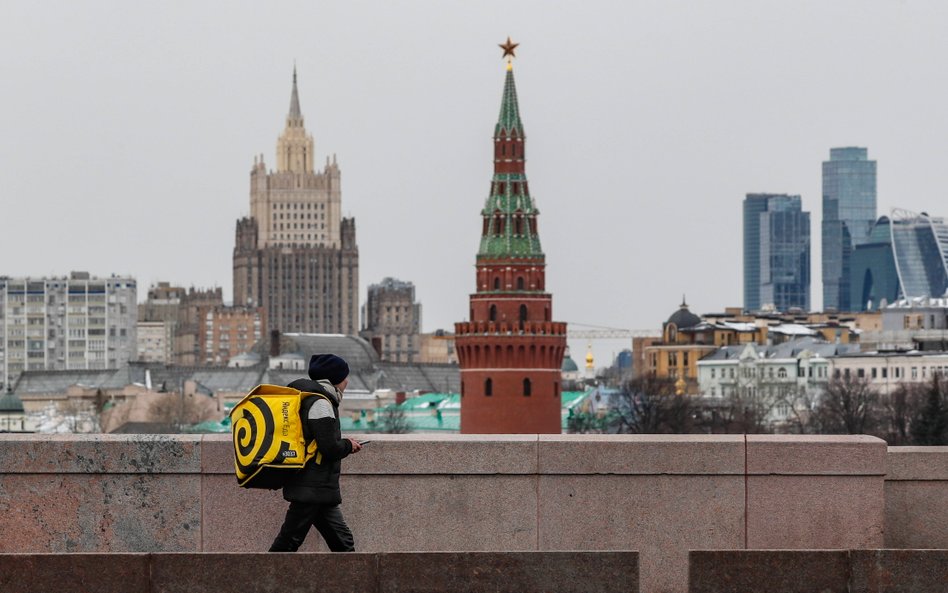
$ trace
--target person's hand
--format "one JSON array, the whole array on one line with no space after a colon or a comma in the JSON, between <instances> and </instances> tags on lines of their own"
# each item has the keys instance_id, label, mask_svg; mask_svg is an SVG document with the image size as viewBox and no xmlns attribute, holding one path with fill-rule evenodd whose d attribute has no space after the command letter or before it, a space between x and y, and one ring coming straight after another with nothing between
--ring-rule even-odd
<instances>
[{"instance_id":1,"label":"person's hand","mask_svg":"<svg viewBox=\"0 0 948 593\"><path fill-rule=\"evenodd\" d=\"M347 439L351 442L352 449L351 453L356 453L360 451L363 447L357 440L350 438Z\"/></svg>"}]
</instances>

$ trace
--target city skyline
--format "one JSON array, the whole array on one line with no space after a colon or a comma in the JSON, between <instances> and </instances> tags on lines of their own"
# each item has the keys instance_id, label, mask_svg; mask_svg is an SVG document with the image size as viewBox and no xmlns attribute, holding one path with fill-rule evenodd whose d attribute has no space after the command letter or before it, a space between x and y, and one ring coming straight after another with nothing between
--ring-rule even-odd
<instances>
[{"instance_id":1,"label":"city skyline","mask_svg":"<svg viewBox=\"0 0 948 593\"><path fill-rule=\"evenodd\" d=\"M246 176L256 153L272 154L274 132L282 122L294 59L298 67L304 114L316 145L316 163L336 154L345 174L345 215L359 219L360 287L390 276L414 283L425 310L425 331L446 328L464 316L473 285L467 265L481 230L473 223L486 195L490 175L486 127L497 119L491 91L504 74L496 46L509 35L518 43L517 75L530 141L531 189L542 205L549 290L558 296L554 317L571 323L657 329L685 294L697 313L741 304L740 203L747 192L800 194L814 230L820 228L820 163L832 147L863 146L879 164L878 214L897 206L941 216L940 144L948 125L940 116L948 91L936 77L948 11L937 3L847 2L776 7L738 1L723 7L675 6L624 7L604 2L574 8L486 2L477 6L449 7L427 2L405 7L312 6L289 2L263 14L253 5L236 3L226 16L207 6L128 7L121 4L59 5L57 23L28 3L13 3L3 26L1 71L12 90L0 119L0 179L9 225L0 245L6 256L2 272L11 276L63 276L74 270L135 276L143 288L163 279L182 285L221 286L230 300L233 220L248 214ZM813 309L821 304L819 241L813 240ZM603 347L608 354L626 346L619 342ZM609 362L595 343L599 365Z\"/></svg>"}]
</instances>

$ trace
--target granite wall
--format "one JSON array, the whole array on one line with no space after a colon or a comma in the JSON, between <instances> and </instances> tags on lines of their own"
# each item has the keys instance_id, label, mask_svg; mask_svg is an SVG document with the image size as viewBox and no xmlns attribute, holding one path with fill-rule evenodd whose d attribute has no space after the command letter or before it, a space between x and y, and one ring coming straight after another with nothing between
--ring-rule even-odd
<instances>
[{"instance_id":1,"label":"granite wall","mask_svg":"<svg viewBox=\"0 0 948 593\"><path fill-rule=\"evenodd\" d=\"M683 593L687 588L688 550L757 549L842 549L894 547L945 547L944 518L948 512L948 449L887 451L884 441L865 436L807 437L736 435L508 435L372 435L372 443L344 462L343 509L362 552L629 550L640 551L642 591ZM229 436L0 435L0 553L21 552L258 552L267 549L280 524L286 505L278 492L240 490L235 483ZM317 535L306 542L303 551L324 550ZM922 513L942 518L940 525L926 524ZM897 480L886 481L886 472L897 470Z\"/></svg>"}]
</instances>

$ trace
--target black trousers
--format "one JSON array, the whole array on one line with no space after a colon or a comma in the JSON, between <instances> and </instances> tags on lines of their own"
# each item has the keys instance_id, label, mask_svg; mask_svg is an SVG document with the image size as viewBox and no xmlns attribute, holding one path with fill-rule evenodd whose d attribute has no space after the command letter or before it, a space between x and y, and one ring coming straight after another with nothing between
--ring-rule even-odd
<instances>
[{"instance_id":1,"label":"black trousers","mask_svg":"<svg viewBox=\"0 0 948 593\"><path fill-rule=\"evenodd\" d=\"M270 548L269 552L296 552L303 543L311 527L315 527L321 535L332 552L355 552L353 535L347 525L338 505L323 505L292 502L288 508L284 522L279 533Z\"/></svg>"}]
</instances>

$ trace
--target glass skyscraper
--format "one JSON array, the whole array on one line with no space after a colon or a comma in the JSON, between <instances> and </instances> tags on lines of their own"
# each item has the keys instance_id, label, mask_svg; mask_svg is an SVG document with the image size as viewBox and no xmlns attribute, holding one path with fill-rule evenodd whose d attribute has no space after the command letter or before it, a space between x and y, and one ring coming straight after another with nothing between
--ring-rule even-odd
<instances>
[{"instance_id":1,"label":"glass skyscraper","mask_svg":"<svg viewBox=\"0 0 948 593\"><path fill-rule=\"evenodd\" d=\"M779 311L786 311L792 308L810 309L810 213L802 211L800 196L781 194L747 194L743 204L744 260L744 310L757 311L763 307L772 305Z\"/></svg>"},{"instance_id":2,"label":"glass skyscraper","mask_svg":"<svg viewBox=\"0 0 948 593\"><path fill-rule=\"evenodd\" d=\"M872 227L876 219L877 198L876 187L876 162L868 160L866 147L831 148L830 160L822 162L823 208L822 233L822 258L823 308L844 311L853 310L852 297L859 301L860 295L853 295L850 287L852 250L857 246L867 241Z\"/></svg>"},{"instance_id":3,"label":"glass skyscraper","mask_svg":"<svg viewBox=\"0 0 948 593\"><path fill-rule=\"evenodd\" d=\"M903 210L892 210L891 240L902 293L905 298L922 297L939 297L944 295L948 289L948 227L942 218L931 217L925 213L917 214Z\"/></svg>"}]
</instances>

